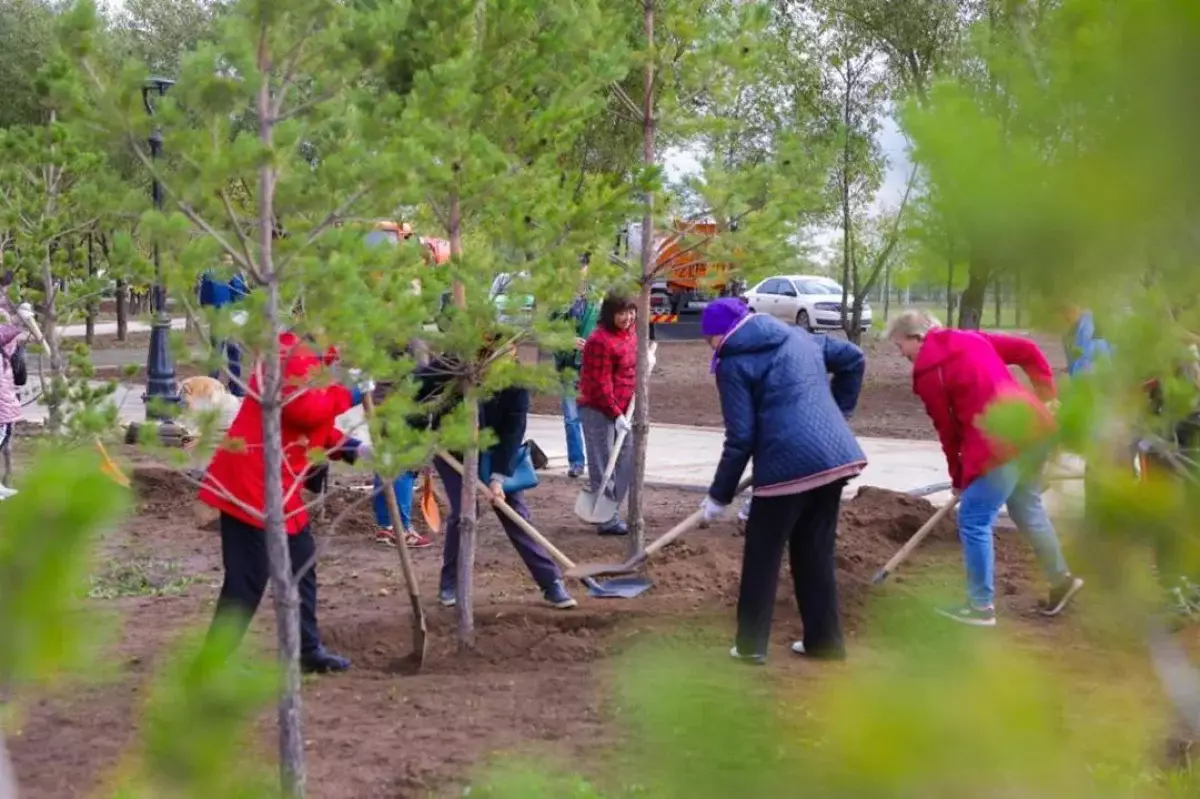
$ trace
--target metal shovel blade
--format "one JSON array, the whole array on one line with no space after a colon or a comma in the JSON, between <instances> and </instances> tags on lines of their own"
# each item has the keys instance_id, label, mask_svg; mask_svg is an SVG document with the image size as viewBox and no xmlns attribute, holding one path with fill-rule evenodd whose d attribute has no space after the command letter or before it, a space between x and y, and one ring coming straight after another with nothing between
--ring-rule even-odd
<instances>
[{"instance_id":1,"label":"metal shovel blade","mask_svg":"<svg viewBox=\"0 0 1200 799\"><path fill-rule=\"evenodd\" d=\"M565 572L565 576L576 579L587 580L595 577L625 575L636 572L642 563L637 559L618 564L608 563L581 563Z\"/></svg>"},{"instance_id":2,"label":"metal shovel blade","mask_svg":"<svg viewBox=\"0 0 1200 799\"><path fill-rule=\"evenodd\" d=\"M653 584L649 578L642 576L627 576L601 582L588 579L585 582L589 595L595 598L635 598L650 588Z\"/></svg>"},{"instance_id":3,"label":"metal shovel blade","mask_svg":"<svg viewBox=\"0 0 1200 799\"><path fill-rule=\"evenodd\" d=\"M595 524L601 524L610 520L616 515L619 506L617 502L602 491L593 492L583 488L578 496L575 508L575 513L581 520Z\"/></svg>"}]
</instances>

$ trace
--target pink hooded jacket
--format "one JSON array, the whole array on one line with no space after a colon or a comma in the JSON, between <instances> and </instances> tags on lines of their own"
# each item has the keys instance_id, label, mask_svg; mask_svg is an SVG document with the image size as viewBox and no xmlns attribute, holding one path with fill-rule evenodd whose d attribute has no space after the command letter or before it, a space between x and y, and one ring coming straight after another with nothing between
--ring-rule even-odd
<instances>
[{"instance_id":1,"label":"pink hooded jacket","mask_svg":"<svg viewBox=\"0 0 1200 799\"><path fill-rule=\"evenodd\" d=\"M4 356L0 359L0 424L14 423L21 418L21 406L13 379L13 374L9 359L20 343L26 339L28 334L25 326L18 321L13 323L14 313L7 303L0 305L0 348Z\"/></svg>"},{"instance_id":2,"label":"pink hooded jacket","mask_svg":"<svg viewBox=\"0 0 1200 799\"><path fill-rule=\"evenodd\" d=\"M953 486L961 490L989 470L1007 462L1018 454L1013 448L986 435L978 425L980 417L998 400L1015 399L1030 402L1048 432L1054 428L1053 418L1044 404L1056 396L1052 370L1045 356L1034 342L1016 336L948 329L935 329L926 335L914 366L913 390L922 400L936 428L946 459ZM1028 375L1036 393L1036 397L1009 373L1008 365L1019 366Z\"/></svg>"}]
</instances>

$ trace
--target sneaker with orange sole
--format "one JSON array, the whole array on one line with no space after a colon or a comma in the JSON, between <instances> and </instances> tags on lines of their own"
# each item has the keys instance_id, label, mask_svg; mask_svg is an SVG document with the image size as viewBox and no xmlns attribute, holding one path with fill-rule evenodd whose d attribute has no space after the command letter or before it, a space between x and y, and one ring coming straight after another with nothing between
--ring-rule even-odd
<instances>
[{"instance_id":1,"label":"sneaker with orange sole","mask_svg":"<svg viewBox=\"0 0 1200 799\"><path fill-rule=\"evenodd\" d=\"M420 534L413 530L406 530L404 534L407 547L411 549L417 549L426 548L432 546L432 541L426 536ZM396 542L396 535L393 528L389 527L378 527L375 533L375 541L380 544L388 546L394 546Z\"/></svg>"}]
</instances>

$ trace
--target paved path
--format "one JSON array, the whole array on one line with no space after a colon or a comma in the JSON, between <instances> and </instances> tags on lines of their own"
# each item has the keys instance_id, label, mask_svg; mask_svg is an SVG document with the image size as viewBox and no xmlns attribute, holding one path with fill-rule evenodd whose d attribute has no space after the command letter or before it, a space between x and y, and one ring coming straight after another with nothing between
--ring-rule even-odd
<instances>
[{"instance_id":1,"label":"paved path","mask_svg":"<svg viewBox=\"0 0 1200 799\"><path fill-rule=\"evenodd\" d=\"M59 328L59 337L72 338L83 338L86 334L86 325L82 324L63 326ZM95 335L115 335L117 331L117 325L116 321L108 322L100 321L95 324ZM151 331L151 324L135 320L130 320L127 325L127 333L144 333ZM171 320L171 328L177 330L182 330L186 328L186 319L178 318Z\"/></svg>"},{"instance_id":2,"label":"paved path","mask_svg":"<svg viewBox=\"0 0 1200 799\"><path fill-rule=\"evenodd\" d=\"M721 451L724 432L717 429L662 424L652 427L648 451L647 479L651 484L680 486L701 492L709 484ZM853 494L861 484L908 492L948 481L943 454L937 442L861 437L859 441L870 463L862 476L848 487L847 492ZM535 440L548 456L551 472L566 473L565 437L561 417L532 415L528 419L527 437ZM123 422L145 420L141 385L122 384L113 398ZM1075 480L1057 484L1049 499L1053 507L1062 511L1078 502L1082 483ZM369 440L361 409L356 407L339 419L340 428L351 434ZM31 422L45 419L45 407L36 404L24 408L23 417ZM1054 468L1069 473L1081 474L1082 466L1076 459L1065 459ZM937 505L949 501L950 491L941 491L927 497Z\"/></svg>"}]
</instances>

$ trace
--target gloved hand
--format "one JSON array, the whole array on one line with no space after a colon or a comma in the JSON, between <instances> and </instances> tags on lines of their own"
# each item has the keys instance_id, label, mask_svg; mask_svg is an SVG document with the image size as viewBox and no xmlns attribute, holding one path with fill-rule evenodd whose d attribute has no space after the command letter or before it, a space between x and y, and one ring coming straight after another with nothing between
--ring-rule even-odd
<instances>
[{"instance_id":1,"label":"gloved hand","mask_svg":"<svg viewBox=\"0 0 1200 799\"><path fill-rule=\"evenodd\" d=\"M231 321L233 325L240 328L244 326L248 320L248 312L244 310L238 310L240 311L235 311L230 315Z\"/></svg>"},{"instance_id":2,"label":"gloved hand","mask_svg":"<svg viewBox=\"0 0 1200 799\"><path fill-rule=\"evenodd\" d=\"M375 454L371 444L364 442L360 442L355 451L355 455L356 463L360 461L364 463L370 463L373 459Z\"/></svg>"},{"instance_id":3,"label":"gloved hand","mask_svg":"<svg viewBox=\"0 0 1200 799\"><path fill-rule=\"evenodd\" d=\"M632 430L630 421L628 419L625 415L619 415L614 421L616 429L618 433L623 432L628 435Z\"/></svg>"},{"instance_id":4,"label":"gloved hand","mask_svg":"<svg viewBox=\"0 0 1200 799\"><path fill-rule=\"evenodd\" d=\"M364 395L370 394L375 388L375 383L358 369L349 369L348 374L352 396L352 405L360 405Z\"/></svg>"},{"instance_id":5,"label":"gloved hand","mask_svg":"<svg viewBox=\"0 0 1200 799\"><path fill-rule=\"evenodd\" d=\"M489 484L489 489L493 496L498 500L505 501L504 482L505 478L499 475L493 474Z\"/></svg>"},{"instance_id":6,"label":"gloved hand","mask_svg":"<svg viewBox=\"0 0 1200 799\"><path fill-rule=\"evenodd\" d=\"M721 518L727 509L727 505L720 503L708 496L706 496L702 501L700 508L702 515L702 525L706 526L710 523Z\"/></svg>"},{"instance_id":7,"label":"gloved hand","mask_svg":"<svg viewBox=\"0 0 1200 799\"><path fill-rule=\"evenodd\" d=\"M39 343L44 342L44 336L37 322L35 313L31 305L26 302L19 305L16 310L18 316L29 330L35 341Z\"/></svg>"},{"instance_id":8,"label":"gloved hand","mask_svg":"<svg viewBox=\"0 0 1200 799\"><path fill-rule=\"evenodd\" d=\"M656 343L651 343L649 347L647 364L648 368L648 372L652 373L654 371L656 364L656 351L657 347Z\"/></svg>"}]
</instances>

